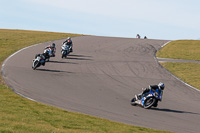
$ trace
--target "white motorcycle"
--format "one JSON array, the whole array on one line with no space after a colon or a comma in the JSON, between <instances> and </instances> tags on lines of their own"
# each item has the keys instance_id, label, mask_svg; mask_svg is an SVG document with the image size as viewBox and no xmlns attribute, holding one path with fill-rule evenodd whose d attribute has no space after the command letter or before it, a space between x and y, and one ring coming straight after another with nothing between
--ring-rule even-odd
<instances>
[{"instance_id":1,"label":"white motorcycle","mask_svg":"<svg viewBox=\"0 0 200 133\"><path fill-rule=\"evenodd\" d=\"M60 48L62 49L61 52L62 55L61 58L65 58L63 57L67 58L67 56L70 52L70 46L68 45L64 45Z\"/></svg>"},{"instance_id":2,"label":"white motorcycle","mask_svg":"<svg viewBox=\"0 0 200 133\"><path fill-rule=\"evenodd\" d=\"M33 61L32 68L34 71L38 66L39 68L42 64L44 67L45 63L45 59L44 55L38 56L40 55L36 55L36 57Z\"/></svg>"}]
</instances>

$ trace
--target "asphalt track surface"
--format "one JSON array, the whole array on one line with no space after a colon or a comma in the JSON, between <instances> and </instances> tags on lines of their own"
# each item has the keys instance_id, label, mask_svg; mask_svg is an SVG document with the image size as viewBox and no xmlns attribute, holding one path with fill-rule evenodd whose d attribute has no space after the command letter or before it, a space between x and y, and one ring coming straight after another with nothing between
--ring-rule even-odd
<instances>
[{"instance_id":1,"label":"asphalt track surface","mask_svg":"<svg viewBox=\"0 0 200 133\"><path fill-rule=\"evenodd\" d=\"M74 52L69 55L67 59L61 59L60 46L64 40L53 41L56 43L57 49L56 57L50 59L50 61L36 70L32 70L32 61L36 53L42 53L45 46L51 44L52 42L43 43L23 50L8 59L5 63L3 69L3 76L7 84L17 93L42 103L58 107L69 111L78 112L111 120L128 124L162 130L166 130L183 133L195 133L200 132L200 93L197 91L187 86L175 78L168 72L160 66L155 57L155 52L168 40L159 40L124 38L101 37L95 36L84 36L73 38ZM158 103L158 108L144 109L140 107L130 106L130 100L137 94L141 92L141 88L147 87L151 84L158 84L161 80L166 86L163 96L163 101Z\"/></svg>"}]
</instances>

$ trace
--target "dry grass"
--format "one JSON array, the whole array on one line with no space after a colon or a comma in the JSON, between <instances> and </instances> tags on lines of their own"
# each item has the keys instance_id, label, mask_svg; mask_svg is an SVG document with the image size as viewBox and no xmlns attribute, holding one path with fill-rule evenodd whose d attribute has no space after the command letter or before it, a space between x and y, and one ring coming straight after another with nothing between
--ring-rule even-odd
<instances>
[{"instance_id":1,"label":"dry grass","mask_svg":"<svg viewBox=\"0 0 200 133\"><path fill-rule=\"evenodd\" d=\"M200 61L200 40L180 40L176 41L173 41L168 44L159 51L158 51L156 56L158 57L165 58L179 59L192 60Z\"/></svg>"}]
</instances>

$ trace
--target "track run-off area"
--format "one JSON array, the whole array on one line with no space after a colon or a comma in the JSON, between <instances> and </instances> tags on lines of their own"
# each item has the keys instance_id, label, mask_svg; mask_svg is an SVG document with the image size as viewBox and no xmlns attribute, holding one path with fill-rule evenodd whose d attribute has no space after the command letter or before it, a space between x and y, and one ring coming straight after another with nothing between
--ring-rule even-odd
<instances>
[{"instance_id":1,"label":"track run-off area","mask_svg":"<svg viewBox=\"0 0 200 133\"><path fill-rule=\"evenodd\" d=\"M58 107L69 111L78 112L111 120L128 124L150 128L185 133L195 133L200 132L200 92L184 84L178 80L163 68L159 64L155 56L156 51L161 48L161 46L168 42L167 40L136 39L132 38L119 38L109 37L89 36L73 37L72 39L74 52L69 55L66 60L61 58L61 50L60 48L64 40L59 40L43 43L26 48L9 57L4 63L2 69L2 74L7 84L17 93L27 98L46 104ZM153 84L157 84L162 81L166 86L164 92L162 102L159 102L157 108L148 109L144 109L140 107L131 106L130 101L134 96L142 91L141 89ZM47 46L53 42L55 43L57 48L56 57L52 57L49 62L35 70L31 68L35 54L42 53L46 45Z\"/></svg>"}]
</instances>

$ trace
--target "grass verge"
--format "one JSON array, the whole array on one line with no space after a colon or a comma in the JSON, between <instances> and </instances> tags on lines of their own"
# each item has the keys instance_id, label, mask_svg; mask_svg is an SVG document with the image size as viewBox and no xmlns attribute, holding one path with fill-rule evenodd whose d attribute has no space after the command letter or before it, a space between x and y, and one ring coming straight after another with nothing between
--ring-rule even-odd
<instances>
[{"instance_id":1,"label":"grass verge","mask_svg":"<svg viewBox=\"0 0 200 133\"><path fill-rule=\"evenodd\" d=\"M173 41L168 44L161 49L161 50L157 52L156 56L158 57L165 58L179 59L192 60L200 61L200 40L176 40L178 41ZM170 72L185 82L189 84L198 89L200 89L200 82L199 84L200 76L200 64L196 63L185 63L167 62L166 62L159 63L164 67Z\"/></svg>"},{"instance_id":2,"label":"grass verge","mask_svg":"<svg viewBox=\"0 0 200 133\"><path fill-rule=\"evenodd\" d=\"M178 59L193 60L200 61L200 40L176 40L178 41L173 41L168 44L162 48L162 49L157 52L156 56L158 57L165 58Z\"/></svg>"},{"instance_id":3,"label":"grass verge","mask_svg":"<svg viewBox=\"0 0 200 133\"><path fill-rule=\"evenodd\" d=\"M200 78L200 64L196 63L184 63L168 62L162 62L164 63L160 63L160 64L177 77L178 77L183 81L189 84L198 89L200 89L200 82L199 84Z\"/></svg>"},{"instance_id":4,"label":"grass verge","mask_svg":"<svg viewBox=\"0 0 200 133\"><path fill-rule=\"evenodd\" d=\"M152 132L159 133L165 133L165 131L161 131L123 124L107 120L77 113L65 111L57 108L35 102L26 99L12 92L3 82L2 78L1 76L0 91L0 132L5 133L11 133L13 132L18 133L27 132L31 133L35 133L42 132L40 133L59 132L71 132L75 133L86 132L103 132L116 133L127 132L148 133ZM52 32L24 31L25 30L10 30L0 29L0 64L11 54L24 47L35 44L48 41L53 40L76 36L79 34L54 33Z\"/></svg>"}]
</instances>

